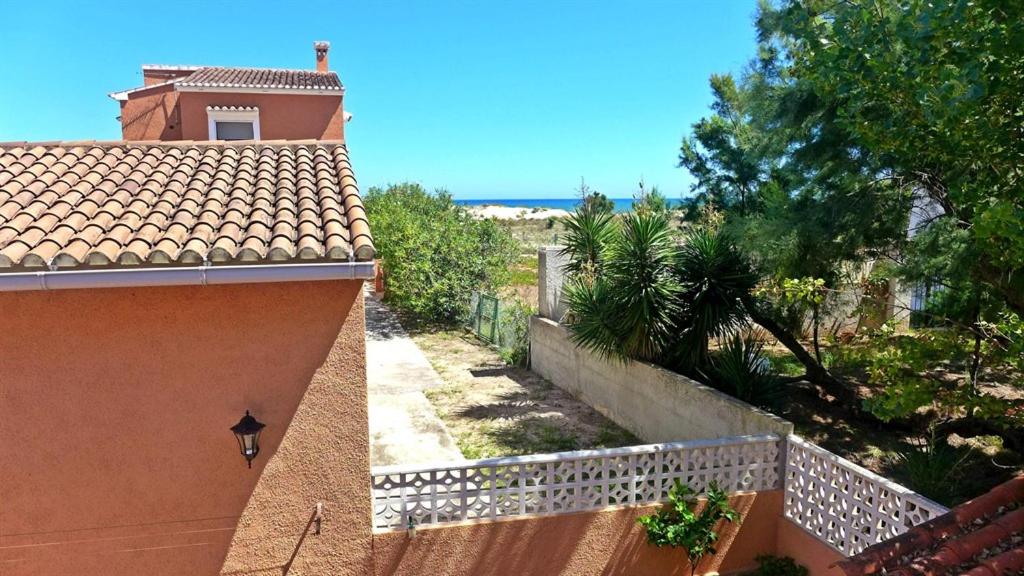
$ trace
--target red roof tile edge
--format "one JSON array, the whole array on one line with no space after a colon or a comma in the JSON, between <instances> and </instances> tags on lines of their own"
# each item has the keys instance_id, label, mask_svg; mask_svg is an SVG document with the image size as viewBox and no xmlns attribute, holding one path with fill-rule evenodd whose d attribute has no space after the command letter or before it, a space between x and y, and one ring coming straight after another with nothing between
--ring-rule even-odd
<instances>
[{"instance_id":1,"label":"red roof tile edge","mask_svg":"<svg viewBox=\"0 0 1024 576\"><path fill-rule=\"evenodd\" d=\"M880 573L884 570L891 575L942 574L969 560L985 549L994 545L1011 534L1024 530L1024 507L996 518L977 531L964 534L961 527L996 513L1000 508L1024 501L1024 473L996 487L989 492L963 504L932 520L914 527L903 534L869 547L860 553L835 564L848 576L862 576ZM1018 572L1001 570L1008 568L1019 570L1024 569L1024 549L1017 548L983 561L967 573L973 576L1000 576ZM933 555L917 560L910 565L897 567L896 564L902 557L940 542L941 546Z\"/></svg>"}]
</instances>

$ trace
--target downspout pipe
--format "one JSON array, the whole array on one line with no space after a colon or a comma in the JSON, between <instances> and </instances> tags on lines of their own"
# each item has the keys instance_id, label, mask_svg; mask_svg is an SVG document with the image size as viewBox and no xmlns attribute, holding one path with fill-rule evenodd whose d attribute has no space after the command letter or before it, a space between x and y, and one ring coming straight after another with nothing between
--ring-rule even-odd
<instances>
[{"instance_id":1,"label":"downspout pipe","mask_svg":"<svg viewBox=\"0 0 1024 576\"><path fill-rule=\"evenodd\" d=\"M93 270L51 270L32 272L0 273L0 292L102 288L173 286L196 285L200 286L257 283L339 280L365 280L374 278L374 261L362 262L345 262L329 263L216 266L206 264L194 267L181 267Z\"/></svg>"}]
</instances>

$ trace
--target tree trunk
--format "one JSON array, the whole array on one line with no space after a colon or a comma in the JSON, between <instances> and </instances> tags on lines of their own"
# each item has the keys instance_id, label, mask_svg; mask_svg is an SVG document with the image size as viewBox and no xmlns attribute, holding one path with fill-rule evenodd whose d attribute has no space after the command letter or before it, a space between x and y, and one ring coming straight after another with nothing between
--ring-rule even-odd
<instances>
[{"instance_id":1,"label":"tree trunk","mask_svg":"<svg viewBox=\"0 0 1024 576\"><path fill-rule=\"evenodd\" d=\"M856 413L860 413L861 403L855 391L834 376L817 361L800 343L795 336L771 316L762 312L754 301L744 299L743 304L752 321L765 329L793 354L805 367L807 380L819 386L827 393Z\"/></svg>"},{"instance_id":2,"label":"tree trunk","mask_svg":"<svg viewBox=\"0 0 1024 576\"><path fill-rule=\"evenodd\" d=\"M974 334L974 345L972 353L972 360L970 368L969 377L970 391L972 396L977 396L978 392L978 376L980 368L981 358L981 351L982 333L979 325L980 317L980 299L976 299L974 310L972 327Z\"/></svg>"},{"instance_id":3,"label":"tree trunk","mask_svg":"<svg viewBox=\"0 0 1024 576\"><path fill-rule=\"evenodd\" d=\"M815 356L816 361L820 364L822 363L820 350L819 337L819 310L817 304L813 308L813 330L812 339Z\"/></svg>"}]
</instances>

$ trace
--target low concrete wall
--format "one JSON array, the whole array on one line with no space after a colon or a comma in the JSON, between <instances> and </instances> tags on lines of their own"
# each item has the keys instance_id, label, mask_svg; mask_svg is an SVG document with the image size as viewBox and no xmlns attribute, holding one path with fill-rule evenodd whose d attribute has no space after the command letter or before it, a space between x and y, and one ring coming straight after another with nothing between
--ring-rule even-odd
<instances>
[{"instance_id":1,"label":"low concrete wall","mask_svg":"<svg viewBox=\"0 0 1024 576\"><path fill-rule=\"evenodd\" d=\"M560 515L526 517L488 522L476 522L420 528L411 540L405 531L379 532L373 536L375 576L415 576L442 573L447 576L556 575L639 575L688 576L690 571L684 550L658 547L647 544L645 530L635 521L639 516L652 513L659 506L653 505ZM741 515L741 522L724 524L720 528L716 554L704 557L695 573L738 574L755 567L757 555L775 553L782 502L781 491L734 494L729 502Z\"/></svg>"},{"instance_id":2,"label":"low concrete wall","mask_svg":"<svg viewBox=\"0 0 1024 576\"><path fill-rule=\"evenodd\" d=\"M579 398L612 420L648 442L682 441L764 433L775 433L784 436L793 432L791 423L676 373L642 362L623 363L604 360L592 353L577 347L569 340L567 328L548 319L536 316L531 319L530 329L532 370Z\"/></svg>"}]
</instances>

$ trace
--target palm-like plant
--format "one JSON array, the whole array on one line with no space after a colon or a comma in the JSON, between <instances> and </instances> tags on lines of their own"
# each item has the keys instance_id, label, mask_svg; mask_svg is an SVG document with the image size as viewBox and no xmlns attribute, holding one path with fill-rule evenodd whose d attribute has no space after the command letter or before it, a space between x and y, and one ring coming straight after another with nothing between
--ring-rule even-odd
<instances>
[{"instance_id":1,"label":"palm-like plant","mask_svg":"<svg viewBox=\"0 0 1024 576\"><path fill-rule=\"evenodd\" d=\"M623 219L621 232L611 244L608 259L603 268L610 281L610 297L616 304L616 323L622 335L621 348L625 356L648 360L657 360L671 346L677 336L682 287L676 277L674 265L676 247L672 239L667 218L661 213L648 212L627 215Z\"/></svg>"},{"instance_id":2,"label":"palm-like plant","mask_svg":"<svg viewBox=\"0 0 1024 576\"><path fill-rule=\"evenodd\" d=\"M755 286L758 278L727 234L720 229L699 228L688 233L678 253L676 267L679 280L683 287L680 325L684 327L684 332L674 352L674 361L682 367L690 369L707 364L708 343L711 339L723 337L741 327L747 321L743 300Z\"/></svg>"},{"instance_id":3,"label":"palm-like plant","mask_svg":"<svg viewBox=\"0 0 1024 576\"><path fill-rule=\"evenodd\" d=\"M679 329L675 322L679 315L681 287L674 270L675 249L667 219L658 213L629 214L622 219L622 225L612 237L599 257L599 274L577 274L566 286L564 293L569 306L571 335L574 342L603 356L624 359L658 360L673 344Z\"/></svg>"},{"instance_id":4,"label":"palm-like plant","mask_svg":"<svg viewBox=\"0 0 1024 576\"><path fill-rule=\"evenodd\" d=\"M711 356L708 368L700 371L712 385L741 400L759 407L769 409L777 408L785 392L784 382L772 369L770 363L763 352L763 344L751 335L742 336L738 333L733 333L718 352Z\"/></svg>"},{"instance_id":5,"label":"palm-like plant","mask_svg":"<svg viewBox=\"0 0 1024 576\"><path fill-rule=\"evenodd\" d=\"M804 377L820 386L833 396L851 405L856 402L855 394L829 373L774 316L766 303L752 294L759 277L728 234L720 228L701 227L688 233L679 245L673 240L666 217L646 211L622 217L621 227L608 215L579 209L568 221L567 248L563 251L570 256L569 278L562 292L569 307L567 318L572 341L605 357L649 360L686 374L707 374L711 369L708 347L710 340L729 336L751 321L766 330L791 352L808 369Z\"/></svg>"},{"instance_id":6,"label":"palm-like plant","mask_svg":"<svg viewBox=\"0 0 1024 576\"><path fill-rule=\"evenodd\" d=\"M563 221L566 229L562 254L568 256L567 272L574 274L584 273L595 275L599 273L606 249L614 238L617 230L613 213L582 206Z\"/></svg>"}]
</instances>

